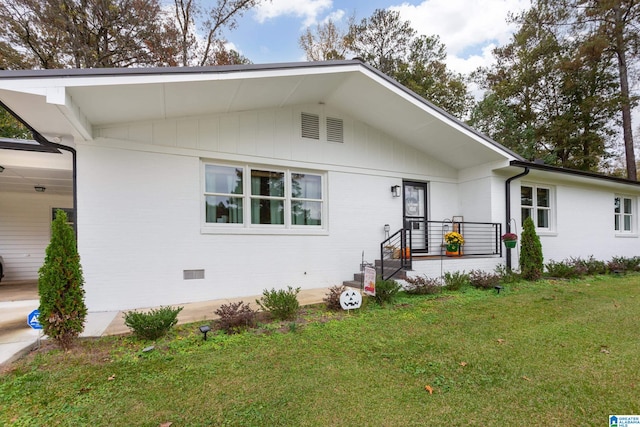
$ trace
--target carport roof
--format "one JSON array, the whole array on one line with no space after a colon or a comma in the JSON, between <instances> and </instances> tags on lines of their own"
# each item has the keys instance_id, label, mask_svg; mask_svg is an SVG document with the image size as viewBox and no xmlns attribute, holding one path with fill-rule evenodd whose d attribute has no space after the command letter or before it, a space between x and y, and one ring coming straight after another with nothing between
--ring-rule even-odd
<instances>
[{"instance_id":1,"label":"carport roof","mask_svg":"<svg viewBox=\"0 0 640 427\"><path fill-rule=\"evenodd\" d=\"M341 111L386 133L396 139L410 145L447 164L459 169L497 161L524 160L520 156L474 130L395 81L359 60L189 68L185 67L155 68L88 69L0 71L0 99L41 134L51 139L72 136L77 140L92 140L94 126L243 111L308 104L324 104Z\"/></svg>"}]
</instances>

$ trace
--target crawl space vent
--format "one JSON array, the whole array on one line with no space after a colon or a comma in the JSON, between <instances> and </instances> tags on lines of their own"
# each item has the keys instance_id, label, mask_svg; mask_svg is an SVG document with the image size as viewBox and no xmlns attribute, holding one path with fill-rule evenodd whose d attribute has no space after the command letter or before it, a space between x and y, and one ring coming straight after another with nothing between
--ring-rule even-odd
<instances>
[{"instance_id":1,"label":"crawl space vent","mask_svg":"<svg viewBox=\"0 0 640 427\"><path fill-rule=\"evenodd\" d=\"M203 269L199 269L197 270L183 270L183 279L185 280L204 279L205 275L204 274L205 270Z\"/></svg>"},{"instance_id":2,"label":"crawl space vent","mask_svg":"<svg viewBox=\"0 0 640 427\"><path fill-rule=\"evenodd\" d=\"M303 138L307 138L319 140L320 135L319 132L320 128L319 121L319 116L317 115L306 113L301 113L301 135Z\"/></svg>"},{"instance_id":3,"label":"crawl space vent","mask_svg":"<svg viewBox=\"0 0 640 427\"><path fill-rule=\"evenodd\" d=\"M326 118L327 132L327 141L331 142L344 143L343 132L343 120L335 118L328 117Z\"/></svg>"}]
</instances>

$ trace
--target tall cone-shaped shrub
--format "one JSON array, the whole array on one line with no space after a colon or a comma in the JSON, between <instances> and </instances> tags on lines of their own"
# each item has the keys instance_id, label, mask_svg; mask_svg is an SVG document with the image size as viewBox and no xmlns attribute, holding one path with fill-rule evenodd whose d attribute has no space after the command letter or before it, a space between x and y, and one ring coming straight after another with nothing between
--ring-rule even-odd
<instances>
[{"instance_id":1,"label":"tall cone-shaped shrub","mask_svg":"<svg viewBox=\"0 0 640 427\"><path fill-rule=\"evenodd\" d=\"M543 259L542 246L538 235L535 230L535 226L531 217L525 219L523 226L523 231L521 237L521 246L519 263L522 277L527 280L537 280L541 278L544 266Z\"/></svg>"},{"instance_id":2,"label":"tall cone-shaped shrub","mask_svg":"<svg viewBox=\"0 0 640 427\"><path fill-rule=\"evenodd\" d=\"M73 228L67 223L67 217L64 211L58 210L52 225L51 241L46 250L45 262L39 271L38 290L40 298L40 309L39 321L43 327L43 332L57 342L59 346L66 350L72 346L73 342L83 330L87 309L84 301L83 276Z\"/></svg>"}]
</instances>

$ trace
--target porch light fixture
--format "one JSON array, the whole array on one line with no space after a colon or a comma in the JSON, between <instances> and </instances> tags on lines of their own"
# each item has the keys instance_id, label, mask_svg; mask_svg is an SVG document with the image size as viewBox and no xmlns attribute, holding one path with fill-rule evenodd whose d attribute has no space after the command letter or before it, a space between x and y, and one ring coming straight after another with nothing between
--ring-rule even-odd
<instances>
[{"instance_id":1,"label":"porch light fixture","mask_svg":"<svg viewBox=\"0 0 640 427\"><path fill-rule=\"evenodd\" d=\"M210 330L211 332L211 327L208 325L203 325L198 327L200 331L203 335L203 340L207 340L207 334Z\"/></svg>"},{"instance_id":2,"label":"porch light fixture","mask_svg":"<svg viewBox=\"0 0 640 427\"><path fill-rule=\"evenodd\" d=\"M2 173L3 172L5 168L2 166L0 166L0 173Z\"/></svg>"},{"instance_id":3,"label":"porch light fixture","mask_svg":"<svg viewBox=\"0 0 640 427\"><path fill-rule=\"evenodd\" d=\"M41 186L34 186L35 191L38 192L45 192L46 188L47 187Z\"/></svg>"},{"instance_id":4,"label":"porch light fixture","mask_svg":"<svg viewBox=\"0 0 640 427\"><path fill-rule=\"evenodd\" d=\"M401 195L400 186L398 185L393 185L395 186L391 186L391 192L393 197L400 197Z\"/></svg>"}]
</instances>

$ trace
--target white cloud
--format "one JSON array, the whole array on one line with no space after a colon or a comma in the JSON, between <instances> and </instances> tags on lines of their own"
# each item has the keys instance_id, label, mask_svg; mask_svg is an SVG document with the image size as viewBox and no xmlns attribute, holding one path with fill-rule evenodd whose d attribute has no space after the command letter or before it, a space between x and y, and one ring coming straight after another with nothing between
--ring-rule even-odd
<instances>
[{"instance_id":1,"label":"white cloud","mask_svg":"<svg viewBox=\"0 0 640 427\"><path fill-rule=\"evenodd\" d=\"M318 23L318 16L327 10L331 9L333 5L333 0L271 0L273 1L261 3L256 9L256 19L259 23L263 23L267 20L274 19L283 16L294 16L299 18L303 18L303 27L307 27Z\"/></svg>"},{"instance_id":2,"label":"white cloud","mask_svg":"<svg viewBox=\"0 0 640 427\"><path fill-rule=\"evenodd\" d=\"M393 6L389 9L399 11L402 19L410 21L413 28L417 30L419 34L430 35L438 35L447 48L448 58L448 65L454 70L465 74L480 66L485 66L493 62L490 50L487 46L503 45L507 43L518 26L505 22L509 12L518 13L530 7L530 0L425 0L417 5L412 5L405 3L399 6Z\"/></svg>"}]
</instances>

